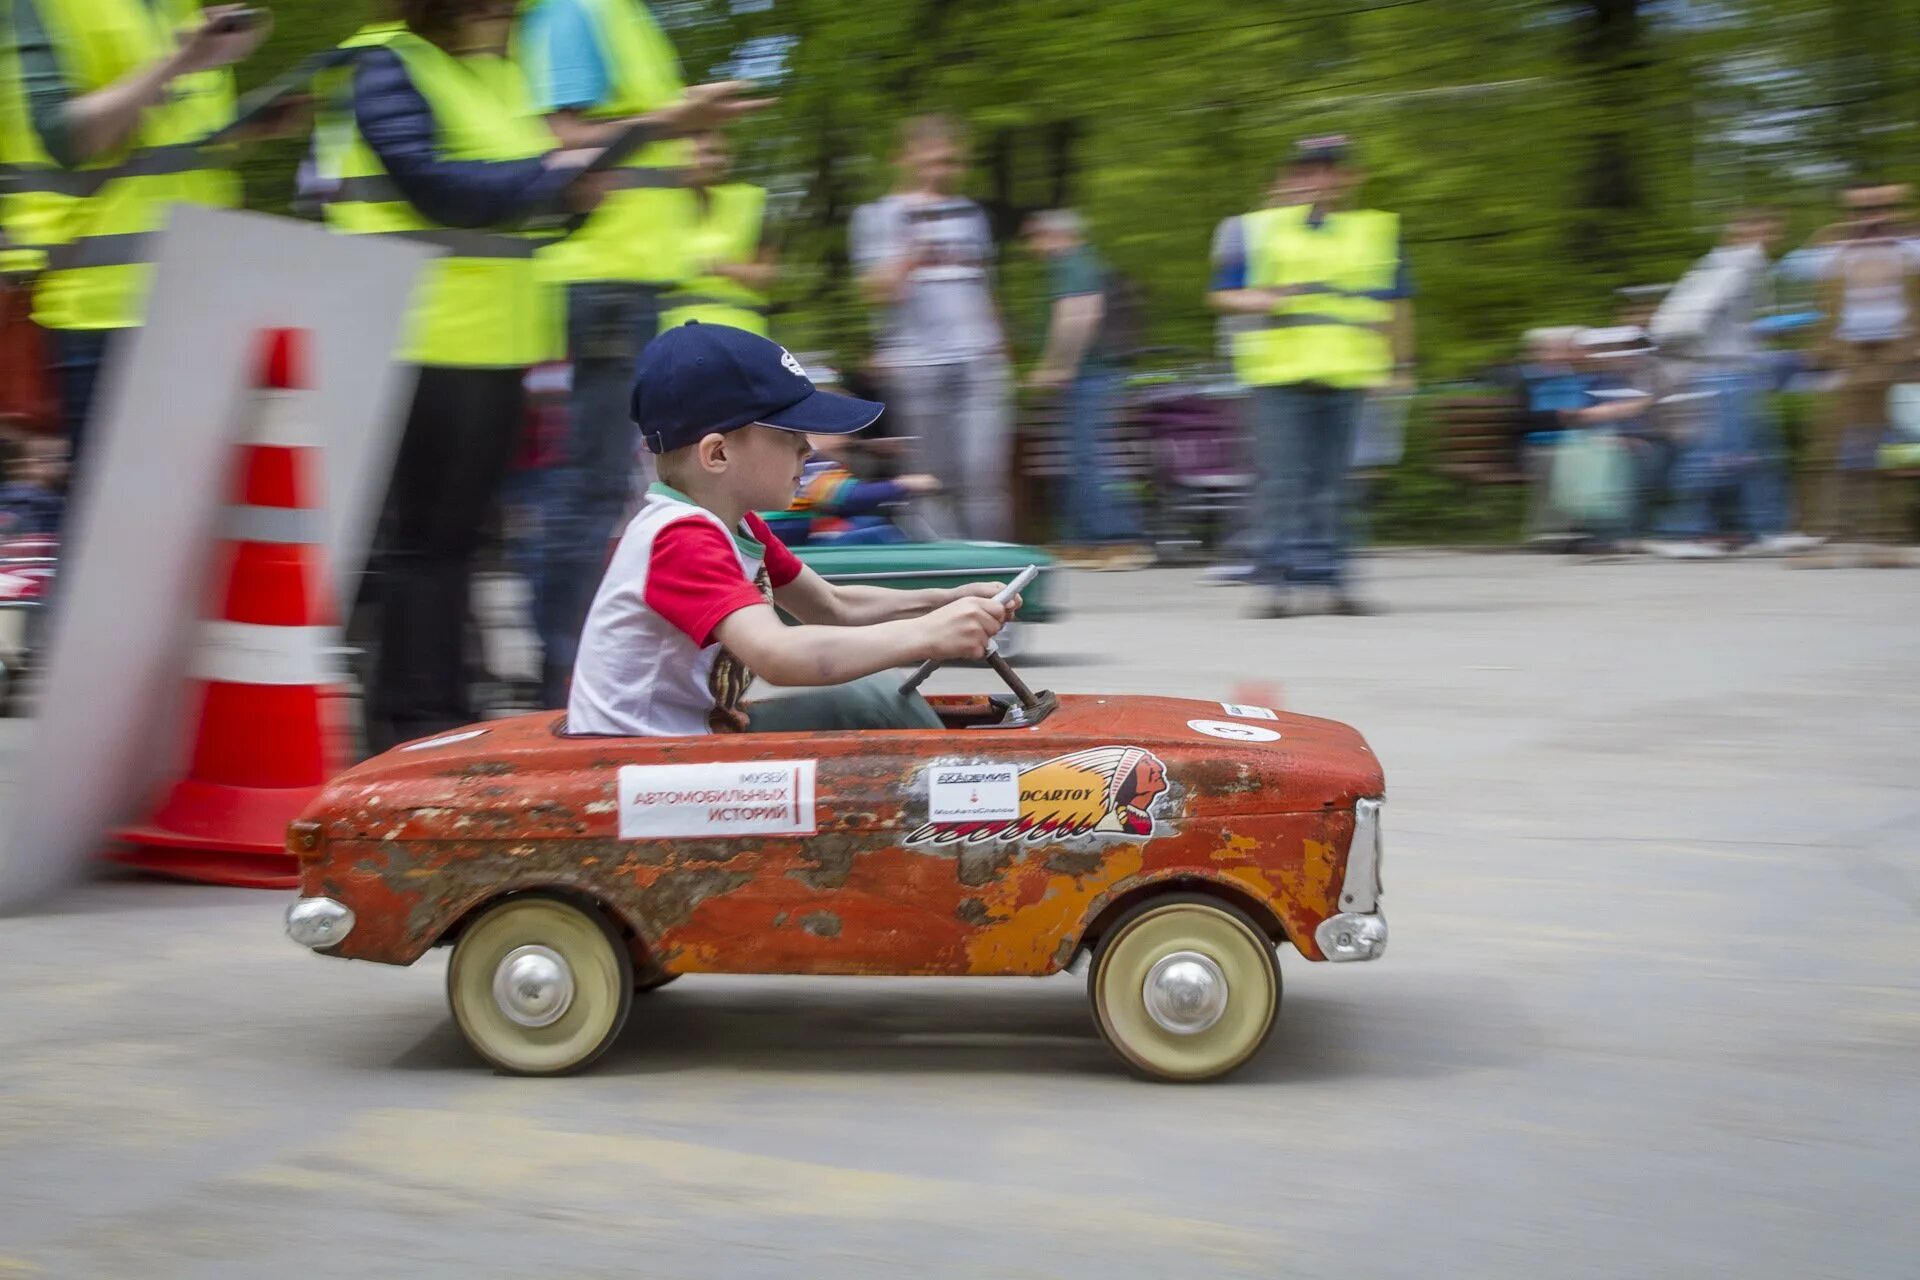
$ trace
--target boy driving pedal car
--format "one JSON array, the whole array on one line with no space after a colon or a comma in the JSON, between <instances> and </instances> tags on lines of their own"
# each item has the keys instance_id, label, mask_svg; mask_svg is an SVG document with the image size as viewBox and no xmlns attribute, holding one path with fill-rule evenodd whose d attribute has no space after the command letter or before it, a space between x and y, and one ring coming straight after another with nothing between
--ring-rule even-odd
<instances>
[{"instance_id":1,"label":"boy driving pedal car","mask_svg":"<svg viewBox=\"0 0 1920 1280\"><path fill-rule=\"evenodd\" d=\"M916 591L830 584L799 562L754 511L788 505L811 450L807 434L844 435L871 425L884 406L816 390L792 355L765 338L726 326L690 322L655 337L640 358L631 406L660 478L621 537L588 615L576 660L568 709L568 733L632 736L683 736L732 731L941 727L928 703L876 674L927 659L978 659L1015 609L993 601L999 583ZM807 692L742 705L747 685L754 676ZM777 615L775 603L802 624L788 627Z\"/></svg>"}]
</instances>

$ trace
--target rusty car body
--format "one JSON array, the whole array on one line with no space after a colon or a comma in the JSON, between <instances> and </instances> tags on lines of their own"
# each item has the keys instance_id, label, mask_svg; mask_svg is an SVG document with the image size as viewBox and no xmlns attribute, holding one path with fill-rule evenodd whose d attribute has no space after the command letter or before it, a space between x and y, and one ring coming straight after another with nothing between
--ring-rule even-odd
<instances>
[{"instance_id":1,"label":"rusty car body","mask_svg":"<svg viewBox=\"0 0 1920 1280\"><path fill-rule=\"evenodd\" d=\"M1287 942L1306 960L1371 960L1384 949L1387 929L1379 908L1381 767L1359 733L1344 724L1260 708L1158 697L1046 695L1046 715L1026 723L1006 696L932 697L944 729L652 738L568 737L560 713L525 715L402 746L349 770L330 784L289 834L302 877L288 932L326 955L406 966L437 945L454 944L448 987L457 1020L477 1051L503 1070L540 1075L578 1069L612 1042L635 993L687 974L1050 975L1085 959L1100 1033L1139 1072L1193 1080L1230 1072L1265 1040L1280 992L1274 949Z\"/></svg>"}]
</instances>

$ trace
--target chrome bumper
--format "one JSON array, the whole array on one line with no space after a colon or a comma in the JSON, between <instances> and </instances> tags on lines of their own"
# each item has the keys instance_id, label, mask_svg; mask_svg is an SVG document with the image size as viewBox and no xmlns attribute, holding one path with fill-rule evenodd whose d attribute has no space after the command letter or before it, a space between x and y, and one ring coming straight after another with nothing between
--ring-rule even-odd
<instances>
[{"instance_id":1,"label":"chrome bumper","mask_svg":"<svg viewBox=\"0 0 1920 1280\"><path fill-rule=\"evenodd\" d=\"M300 898L286 910L286 934L296 943L317 950L333 947L343 941L355 925L355 916L351 909L332 899L324 897Z\"/></svg>"},{"instance_id":2,"label":"chrome bumper","mask_svg":"<svg viewBox=\"0 0 1920 1280\"><path fill-rule=\"evenodd\" d=\"M1333 962L1374 960L1384 953L1388 938L1387 924L1378 902L1382 892L1380 870L1383 853L1382 824L1382 799L1364 797L1355 802L1353 836L1349 847L1339 902L1342 909L1315 928L1315 940L1326 959Z\"/></svg>"}]
</instances>

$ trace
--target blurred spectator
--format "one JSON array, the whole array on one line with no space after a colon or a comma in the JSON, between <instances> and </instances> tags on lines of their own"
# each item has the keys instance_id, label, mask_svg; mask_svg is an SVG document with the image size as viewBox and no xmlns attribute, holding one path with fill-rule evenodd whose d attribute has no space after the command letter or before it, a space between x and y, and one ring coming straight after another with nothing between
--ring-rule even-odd
<instances>
[{"instance_id":1,"label":"blurred spectator","mask_svg":"<svg viewBox=\"0 0 1920 1280\"><path fill-rule=\"evenodd\" d=\"M688 195L694 206L687 233L692 277L665 296L662 329L695 320L732 326L769 337L767 294L779 276L777 253L765 224L766 190L754 184L730 180L730 156L725 136L711 131L695 137Z\"/></svg>"},{"instance_id":2,"label":"blurred spectator","mask_svg":"<svg viewBox=\"0 0 1920 1280\"><path fill-rule=\"evenodd\" d=\"M1769 248L1781 230L1777 216L1755 209L1729 221L1720 242L1669 291L1652 318L1651 334L1667 366L1675 390L1662 400L1677 453L1670 475L1671 503L1661 529L1666 537L1649 545L1651 550L1677 559L1723 555L1729 543L1748 542L1756 552L1783 553L1807 550L1811 540L1788 532L1783 460L1777 425L1762 395L1772 383L1771 361L1756 337L1756 314L1770 280Z\"/></svg>"},{"instance_id":3,"label":"blurred spectator","mask_svg":"<svg viewBox=\"0 0 1920 1280\"><path fill-rule=\"evenodd\" d=\"M229 67L252 54L267 30L264 12L232 4L199 9L197 0L183 0L152 16L132 5L128 22L114 22L94 0L12 0L0 57L12 69L3 91L17 96L4 112L0 162L17 167L4 199L5 223L15 244L45 253L45 270L37 281L34 319L52 334L62 424L78 464L99 373L113 335L141 322L155 237L173 203L232 208L242 195L230 150L198 145L234 120L234 86Z\"/></svg>"},{"instance_id":4,"label":"blurred spectator","mask_svg":"<svg viewBox=\"0 0 1920 1280\"><path fill-rule=\"evenodd\" d=\"M1878 470L1875 457L1889 422L1888 398L1893 386L1913 378L1920 335L1920 244L1906 234L1900 215L1908 194L1906 187L1857 183L1843 194L1851 219L1820 233L1810 247L1790 256L1784 267L1819 282L1825 320L1815 346L1814 360L1838 375L1839 385L1814 422L1803 487L1811 529L1839 544L1862 542L1875 545L1859 555L1840 544L1806 562L1807 567L1828 567L1862 560L1878 566L1904 563L1900 552L1884 545L1901 541L1900 482Z\"/></svg>"},{"instance_id":5,"label":"blurred spectator","mask_svg":"<svg viewBox=\"0 0 1920 1280\"><path fill-rule=\"evenodd\" d=\"M784 512L762 514L781 541L789 546L815 544L866 545L906 542L906 536L895 523L890 509L903 507L914 497L936 492L939 484L931 475L910 474L893 477L856 473L875 469L867 453L873 444L847 436L815 435L809 441L815 451L805 465L793 504Z\"/></svg>"},{"instance_id":6,"label":"blurred spectator","mask_svg":"<svg viewBox=\"0 0 1920 1280\"><path fill-rule=\"evenodd\" d=\"M322 127L319 166L339 186L325 214L339 233L413 236L449 250L424 268L403 337L402 358L421 366L391 482L382 561L380 640L367 699L367 738L374 751L472 721L463 651L473 557L493 509L522 425L527 368L558 354L555 297L538 272L530 226L592 207L600 188L577 180L593 151L562 151L529 104L519 71L503 56L515 13L511 0L399 0L404 26L370 25L346 43L362 51L352 65L350 87L337 83Z\"/></svg>"},{"instance_id":7,"label":"blurred spectator","mask_svg":"<svg viewBox=\"0 0 1920 1280\"><path fill-rule=\"evenodd\" d=\"M1605 554L1625 550L1629 537L1644 532L1652 505L1663 489L1672 451L1653 414L1656 399L1653 363L1644 331L1630 324L1580 331L1575 343L1584 404L1561 411L1559 417L1566 430L1553 473L1558 507L1573 514L1585 550ZM1582 493L1578 503L1565 495Z\"/></svg>"},{"instance_id":8,"label":"blurred spectator","mask_svg":"<svg viewBox=\"0 0 1920 1280\"><path fill-rule=\"evenodd\" d=\"M1031 386L1065 392L1071 459L1061 520L1062 562L1106 569L1136 569L1153 563L1135 495L1113 472L1112 430L1122 383L1113 340L1111 273L1087 241L1079 214L1063 209L1036 214L1028 226L1028 247L1049 264L1050 323L1040 363L1026 379Z\"/></svg>"},{"instance_id":9,"label":"blurred spectator","mask_svg":"<svg viewBox=\"0 0 1920 1280\"><path fill-rule=\"evenodd\" d=\"M913 470L937 477L942 490L917 504L937 536L1005 539L1011 535L1011 379L1003 329L992 290L993 237L984 211L956 190L965 170L964 137L958 125L943 116L924 116L907 121L902 130L895 191L855 211L850 228L851 252L866 299L880 309L874 362L886 389L892 431L915 440Z\"/></svg>"},{"instance_id":10,"label":"blurred spectator","mask_svg":"<svg viewBox=\"0 0 1920 1280\"><path fill-rule=\"evenodd\" d=\"M1271 590L1262 614L1277 618L1290 612L1289 589L1302 584L1330 585L1336 611L1353 615L1370 611L1353 595L1347 578L1343 500L1358 421L1366 389L1410 380L1412 327L1408 285L1396 214L1343 208L1361 176L1348 162L1345 139L1323 138L1301 142L1293 161L1294 188L1307 203L1261 209L1243 216L1225 239L1209 298L1217 310L1262 318L1261 326L1236 337L1236 365L1240 381L1250 388L1254 447L1260 478L1257 503L1265 540L1255 577Z\"/></svg>"},{"instance_id":11,"label":"blurred spectator","mask_svg":"<svg viewBox=\"0 0 1920 1280\"><path fill-rule=\"evenodd\" d=\"M628 410L634 360L659 326L661 295L693 275L693 206L679 188L695 155L690 143L673 139L715 127L758 104L736 100L738 84L684 87L674 48L642 0L545 0L523 7L517 52L530 84L534 102L567 147L604 147L623 139L638 122L652 138L610 171L608 197L576 230L542 254L549 278L565 284L567 349L574 364L570 400L571 433L564 461L551 475L540 616L535 619L543 647L542 702L546 707L564 706L578 638L605 562L609 540L631 496L634 476L649 467Z\"/></svg>"},{"instance_id":12,"label":"blurred spectator","mask_svg":"<svg viewBox=\"0 0 1920 1280\"><path fill-rule=\"evenodd\" d=\"M1531 544L1562 543L1570 534L1566 518L1555 510L1550 493L1554 452L1566 429L1561 414L1589 406L1588 375L1577 367L1580 330L1577 326L1533 328L1524 337L1525 356L1519 371L1527 425L1523 446L1523 468L1528 478L1528 498L1523 534Z\"/></svg>"},{"instance_id":13,"label":"blurred spectator","mask_svg":"<svg viewBox=\"0 0 1920 1280\"><path fill-rule=\"evenodd\" d=\"M64 506L63 483L66 470L66 447L62 441L42 437L29 437L19 443L17 453L10 463L6 482L0 485L0 538L49 535L59 532Z\"/></svg>"}]
</instances>

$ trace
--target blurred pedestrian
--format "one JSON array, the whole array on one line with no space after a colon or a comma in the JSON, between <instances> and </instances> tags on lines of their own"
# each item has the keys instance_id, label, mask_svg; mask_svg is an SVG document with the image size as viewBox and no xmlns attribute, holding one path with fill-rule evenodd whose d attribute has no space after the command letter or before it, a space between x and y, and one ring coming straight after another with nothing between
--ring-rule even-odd
<instances>
[{"instance_id":1,"label":"blurred pedestrian","mask_svg":"<svg viewBox=\"0 0 1920 1280\"><path fill-rule=\"evenodd\" d=\"M1782 227L1776 214L1758 209L1741 212L1727 222L1719 244L1692 267L1664 298L1651 319L1650 334L1666 366L1670 392L1661 401L1676 454L1669 475L1670 504L1660 526L1662 537L1648 544L1649 551L1674 558L1711 558L1739 545L1761 553L1792 553L1809 549L1813 540L1789 531L1783 455L1778 426L1764 395L1772 383L1772 361L1761 344L1756 323L1770 285L1770 250Z\"/></svg>"},{"instance_id":2,"label":"blurred pedestrian","mask_svg":"<svg viewBox=\"0 0 1920 1280\"><path fill-rule=\"evenodd\" d=\"M894 432L914 438L912 471L935 476L943 488L921 500L922 515L938 536L1001 540L1011 536L1011 379L1004 332L993 294L994 241L984 210L956 191L965 170L965 137L957 123L939 115L909 119L902 129L895 191L854 211L850 234L852 255L866 299L880 309L874 364L885 386Z\"/></svg>"},{"instance_id":3,"label":"blurred pedestrian","mask_svg":"<svg viewBox=\"0 0 1920 1280\"><path fill-rule=\"evenodd\" d=\"M1592 402L1588 395L1589 375L1578 367L1580 327L1576 326L1554 326L1531 329L1523 337L1524 355L1519 374L1526 415L1526 430L1522 447L1522 468L1528 478L1528 496L1522 534L1530 545L1558 548L1573 537L1566 514L1555 509L1552 498L1552 477L1555 452L1570 428L1561 415L1588 407Z\"/></svg>"},{"instance_id":4,"label":"blurred pedestrian","mask_svg":"<svg viewBox=\"0 0 1920 1280\"><path fill-rule=\"evenodd\" d=\"M683 135L713 128L758 104L740 100L735 82L685 88L674 48L642 0L534 0L523 7L515 54L530 80L534 100L558 138L568 147L604 147L622 138L637 120L653 122L652 138L613 169L610 194L582 226L542 254L551 278L565 284L566 345L573 367L569 399L570 433L564 458L548 477L549 504L535 625L542 641L542 705L563 706L580 633L617 524L632 495L634 478L648 466L627 408L635 359L659 327L662 296L694 275L693 208L682 189L695 152Z\"/></svg>"},{"instance_id":5,"label":"blurred pedestrian","mask_svg":"<svg viewBox=\"0 0 1920 1280\"><path fill-rule=\"evenodd\" d=\"M1806 568L1859 563L1888 567L1904 563L1904 554L1891 545L1902 540L1901 482L1878 468L1876 455L1890 422L1889 393L1895 385L1914 380L1920 357L1920 243L1908 234L1901 215L1909 194L1906 186L1863 183L1852 185L1842 197L1850 219L1818 235L1813 251L1794 255L1802 272L1819 281L1824 317L1815 345L1815 361L1838 376L1838 386L1813 421L1803 486L1811 532L1827 535L1834 546L1804 562Z\"/></svg>"},{"instance_id":6,"label":"blurred pedestrian","mask_svg":"<svg viewBox=\"0 0 1920 1280\"><path fill-rule=\"evenodd\" d=\"M1322 584L1332 589L1334 611L1354 615L1372 611L1352 592L1346 557L1345 500L1356 431L1367 390L1394 384L1411 387L1412 335L1411 289L1401 248L1399 218L1390 212L1346 207L1362 176L1350 160L1346 138L1322 137L1300 142L1291 163L1294 190L1305 202L1243 214L1221 249L1209 299L1217 310L1261 317L1260 327L1237 335L1236 364L1239 379L1249 387L1259 487L1255 500L1264 540L1254 578L1270 590L1260 614L1278 618L1291 612L1293 587Z\"/></svg>"},{"instance_id":7,"label":"blurred pedestrian","mask_svg":"<svg viewBox=\"0 0 1920 1280\"><path fill-rule=\"evenodd\" d=\"M688 189L682 194L689 203L687 242L692 277L664 295L661 329L696 320L727 325L768 337L768 294L779 275L777 252L765 221L766 190L754 184L731 180L731 156L725 136L712 130L694 137Z\"/></svg>"},{"instance_id":8,"label":"blurred pedestrian","mask_svg":"<svg viewBox=\"0 0 1920 1280\"><path fill-rule=\"evenodd\" d=\"M1040 363L1028 376L1027 385L1062 392L1066 400L1070 454L1061 530L1064 563L1104 569L1134 569L1153 564L1154 556L1146 545L1138 502L1126 482L1112 473L1115 450L1111 439L1122 382L1111 321L1116 306L1111 271L1087 241L1082 217L1068 208L1036 213L1026 229L1029 249L1049 264L1050 323Z\"/></svg>"},{"instance_id":9,"label":"blurred pedestrian","mask_svg":"<svg viewBox=\"0 0 1920 1280\"><path fill-rule=\"evenodd\" d=\"M240 203L241 189L229 149L201 145L234 119L234 86L229 67L251 55L268 30L265 11L230 4L201 8L195 0L11 0L0 57L10 72L0 79L0 163L15 167L1 210L13 243L10 266L45 266L35 288L34 320L51 333L60 412L76 476L85 460L84 439L101 367L115 335L141 322L157 237L173 204L232 208Z\"/></svg>"},{"instance_id":10,"label":"blurred pedestrian","mask_svg":"<svg viewBox=\"0 0 1920 1280\"><path fill-rule=\"evenodd\" d=\"M514 0L397 0L402 23L369 26L345 43L359 53L349 69L329 75L327 115L320 123L318 166L337 187L325 211L329 226L342 233L404 236L448 251L424 267L404 330L402 358L420 367L390 486L379 585L380 637L367 699L367 737L374 751L473 720L464 657L472 565L522 428L526 370L560 351L558 301L535 265L542 227L593 207L601 189L582 170L595 151L562 149L531 106L519 69L504 56L515 13Z\"/></svg>"}]
</instances>

